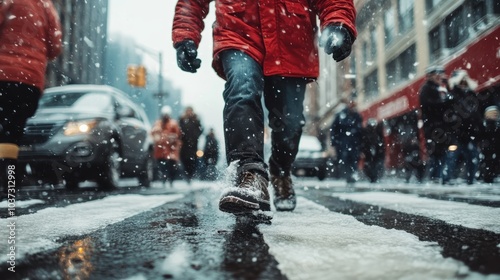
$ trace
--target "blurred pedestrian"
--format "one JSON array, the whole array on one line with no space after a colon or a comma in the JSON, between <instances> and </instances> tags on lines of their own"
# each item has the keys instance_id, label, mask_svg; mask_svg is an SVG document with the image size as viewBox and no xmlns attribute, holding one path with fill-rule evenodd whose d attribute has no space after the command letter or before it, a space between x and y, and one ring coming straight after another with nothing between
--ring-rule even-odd
<instances>
[{"instance_id":1,"label":"blurred pedestrian","mask_svg":"<svg viewBox=\"0 0 500 280\"><path fill-rule=\"evenodd\" d=\"M450 139L449 147L446 153L446 166L443 172L443 184L453 184L458 172L456 169L459 157L463 158L466 170L466 181L468 185L473 184L478 165L478 157L479 153L478 146L478 135L482 120L482 115L479 111L479 100L475 90L478 83L470 78L467 71L460 69L452 72L448 81L451 95L451 102L448 108L444 112L444 119L445 125L448 130L448 136Z\"/></svg>"},{"instance_id":2,"label":"blurred pedestrian","mask_svg":"<svg viewBox=\"0 0 500 280\"><path fill-rule=\"evenodd\" d=\"M368 178L371 183L374 183L379 181L383 174L384 168L385 152L385 148L383 131L383 127L382 123L380 123L375 119L371 118L367 120L366 126L362 129L362 142L361 153L363 160L364 158L363 170L365 174Z\"/></svg>"},{"instance_id":3,"label":"blurred pedestrian","mask_svg":"<svg viewBox=\"0 0 500 280\"><path fill-rule=\"evenodd\" d=\"M205 165L205 178L209 180L215 180L217 177L217 170L216 166L219 158L219 144L214 132L213 128L211 128L205 138L205 143L203 157Z\"/></svg>"},{"instance_id":4,"label":"blurred pedestrian","mask_svg":"<svg viewBox=\"0 0 500 280\"><path fill-rule=\"evenodd\" d=\"M398 130L399 138L401 142L401 147L403 159L403 172L406 183L409 183L412 176L415 175L416 179L418 183L422 183L425 173L425 166L422 157L420 145L420 139L417 127L401 125L401 129Z\"/></svg>"},{"instance_id":5,"label":"blurred pedestrian","mask_svg":"<svg viewBox=\"0 0 500 280\"><path fill-rule=\"evenodd\" d=\"M295 159L304 123L303 104L306 85L318 77L319 71L318 50L315 44L317 31L316 17L319 16L321 34L320 43L334 60L341 61L350 55L352 43L357 35L355 25L356 11L352 0L260 1L216 1L216 21L213 26L214 46L213 67L219 76L227 81L223 95L225 106L223 113L227 163L236 165L236 175L233 186L225 190L220 199L219 206L220 210L234 214L249 213L255 210L270 211L270 198L267 188L269 180L268 167L264 161L264 113L261 101L263 96L271 129L271 154L269 162L270 180L274 190L274 203L278 211L292 211L297 204L290 174L292 164ZM186 1L178 0L176 8L173 27L173 42L177 52L177 63L183 71L196 72L201 62L197 57L197 50L204 25L203 20L208 13L211 0Z\"/></svg>"},{"instance_id":6,"label":"blurred pedestrian","mask_svg":"<svg viewBox=\"0 0 500 280\"><path fill-rule=\"evenodd\" d=\"M493 183L495 178L498 174L500 165L500 113L498 105L491 105L484 110L484 117L480 132L480 145L482 157L482 166L481 173L482 178L485 183Z\"/></svg>"},{"instance_id":7,"label":"blurred pedestrian","mask_svg":"<svg viewBox=\"0 0 500 280\"><path fill-rule=\"evenodd\" d=\"M426 80L420 89L419 95L424 134L426 139L426 145L429 174L430 179L435 183L439 183L442 177L442 170L444 166L446 154L450 141L444 121L444 113L449 107L451 103L448 92L447 85L443 83L446 78L444 68L440 66L432 66L426 69Z\"/></svg>"},{"instance_id":8,"label":"blurred pedestrian","mask_svg":"<svg viewBox=\"0 0 500 280\"><path fill-rule=\"evenodd\" d=\"M192 107L188 105L185 110L179 121L182 135L182 143L183 143L180 154L181 161L184 169L184 175L188 183L190 183L194 176L196 171L197 165L197 160L198 142L203 130L201 123L197 115Z\"/></svg>"},{"instance_id":9,"label":"blurred pedestrian","mask_svg":"<svg viewBox=\"0 0 500 280\"><path fill-rule=\"evenodd\" d=\"M57 57L62 52L62 33L59 18L51 0L17 0L15 1L0 1L0 189L5 197L7 192L14 194L15 189L10 188L16 184L9 178L15 178L17 161L19 149L19 144L27 119L34 115L38 106L38 102L44 89L45 83L45 74L48 61Z\"/></svg>"},{"instance_id":10,"label":"blurred pedestrian","mask_svg":"<svg viewBox=\"0 0 500 280\"><path fill-rule=\"evenodd\" d=\"M177 122L171 116L172 111L170 106L163 106L161 110L161 118L154 123L151 133L154 141L154 156L160 175L160 179L165 186L167 179L171 188L172 186L177 174L178 166L179 164L180 152L182 145L180 128Z\"/></svg>"},{"instance_id":11,"label":"blurred pedestrian","mask_svg":"<svg viewBox=\"0 0 500 280\"><path fill-rule=\"evenodd\" d=\"M362 118L357 109L356 95L354 95L348 100L345 108L337 113L330 129L331 137L331 143L337 156L338 164L340 171L340 176L345 179L349 185L355 183L355 176L358 170L358 164L362 146Z\"/></svg>"}]
</instances>

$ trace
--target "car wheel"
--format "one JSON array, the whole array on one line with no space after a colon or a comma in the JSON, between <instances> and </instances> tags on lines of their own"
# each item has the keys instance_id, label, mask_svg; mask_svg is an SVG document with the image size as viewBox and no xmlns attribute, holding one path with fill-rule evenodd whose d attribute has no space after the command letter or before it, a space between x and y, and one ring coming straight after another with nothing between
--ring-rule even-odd
<instances>
[{"instance_id":1,"label":"car wheel","mask_svg":"<svg viewBox=\"0 0 500 280\"><path fill-rule=\"evenodd\" d=\"M98 175L97 182L100 188L104 190L111 190L117 187L120 179L121 170L120 165L120 155L119 151L118 146L115 141L110 152L107 157L104 163L99 169Z\"/></svg>"},{"instance_id":2,"label":"car wheel","mask_svg":"<svg viewBox=\"0 0 500 280\"><path fill-rule=\"evenodd\" d=\"M70 176L72 177L69 177L65 178L65 188L68 190L77 190L79 187L79 180L77 178Z\"/></svg>"},{"instance_id":3,"label":"car wheel","mask_svg":"<svg viewBox=\"0 0 500 280\"><path fill-rule=\"evenodd\" d=\"M323 168L317 171L317 178L321 181L323 181L326 177L326 168Z\"/></svg>"},{"instance_id":4,"label":"car wheel","mask_svg":"<svg viewBox=\"0 0 500 280\"><path fill-rule=\"evenodd\" d=\"M139 186L149 188L152 181L153 181L154 171L154 163L152 157L148 155L143 165L143 169L140 172L138 178L139 182Z\"/></svg>"}]
</instances>

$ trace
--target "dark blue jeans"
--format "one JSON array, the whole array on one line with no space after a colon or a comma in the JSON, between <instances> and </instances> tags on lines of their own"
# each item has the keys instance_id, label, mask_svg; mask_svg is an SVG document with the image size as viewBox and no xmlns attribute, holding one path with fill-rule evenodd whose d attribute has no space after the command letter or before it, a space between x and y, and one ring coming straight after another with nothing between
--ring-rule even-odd
<instances>
[{"instance_id":1,"label":"dark blue jeans","mask_svg":"<svg viewBox=\"0 0 500 280\"><path fill-rule=\"evenodd\" d=\"M242 51L234 50L225 50L220 55L226 80L223 96L225 103L223 114L224 124L224 134L226 146L226 156L228 164L235 161L239 161L239 172L250 170L262 173L267 177L267 166L264 160L264 111L262 103L262 96L268 113L269 126L271 130L271 156L269 160L269 170L272 175L290 175L291 166L298 151L298 146L305 121L303 114L303 104L306 86L309 80L305 78L296 78L276 76L264 76L262 68L256 61Z\"/></svg>"},{"instance_id":2,"label":"dark blue jeans","mask_svg":"<svg viewBox=\"0 0 500 280\"><path fill-rule=\"evenodd\" d=\"M355 182L354 174L358 171L359 154L360 154L359 150L354 147L349 147L347 144L346 146L342 145L341 147L337 147L338 155L338 165L340 173L340 177L345 179L349 183Z\"/></svg>"},{"instance_id":3,"label":"dark blue jeans","mask_svg":"<svg viewBox=\"0 0 500 280\"><path fill-rule=\"evenodd\" d=\"M456 166L460 155L462 155L466 166L467 177L466 179L468 184L473 184L475 175L478 165L478 160L479 152L476 144L471 142L467 143L458 143L456 151L447 151L446 156L446 164L445 168L443 172L443 183L447 183L452 179L456 178L457 173Z\"/></svg>"},{"instance_id":4,"label":"dark blue jeans","mask_svg":"<svg viewBox=\"0 0 500 280\"><path fill-rule=\"evenodd\" d=\"M177 161L169 159L162 159L158 160L160 176L160 181L164 183L169 182L172 184L175 179L178 168L178 166Z\"/></svg>"}]
</instances>

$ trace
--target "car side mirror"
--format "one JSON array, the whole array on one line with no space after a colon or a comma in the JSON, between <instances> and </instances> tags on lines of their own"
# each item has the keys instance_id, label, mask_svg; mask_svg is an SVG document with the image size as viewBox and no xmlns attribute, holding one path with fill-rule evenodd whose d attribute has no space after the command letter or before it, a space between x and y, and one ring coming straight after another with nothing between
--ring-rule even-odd
<instances>
[{"instance_id":1,"label":"car side mirror","mask_svg":"<svg viewBox=\"0 0 500 280\"><path fill-rule=\"evenodd\" d=\"M117 117L120 118L124 118L133 117L134 114L132 109L128 107L121 107L117 109Z\"/></svg>"}]
</instances>

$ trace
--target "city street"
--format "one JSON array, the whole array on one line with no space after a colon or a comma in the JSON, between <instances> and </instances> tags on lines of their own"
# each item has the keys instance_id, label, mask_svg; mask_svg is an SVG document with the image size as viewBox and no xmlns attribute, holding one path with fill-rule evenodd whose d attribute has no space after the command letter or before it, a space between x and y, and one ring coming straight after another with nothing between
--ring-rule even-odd
<instances>
[{"instance_id":1,"label":"city street","mask_svg":"<svg viewBox=\"0 0 500 280\"><path fill-rule=\"evenodd\" d=\"M500 279L500 186L496 185L453 186L405 184L390 178L378 184L359 182L353 187L346 187L344 182L336 180L317 181L310 179L296 179L298 194L298 206L294 212L273 212L272 225L236 221L233 216L218 211L217 204L220 191L227 185L226 180L215 182L196 181L190 185L176 180L173 188L161 186L157 181L148 189L136 187L136 180L122 181L120 189L110 192L100 192L90 182L78 191L69 192L64 189L23 188L18 194L15 207L16 217L8 218L8 203L0 202L1 219L0 236L14 236L15 244L14 258L7 239L0 242L1 279Z\"/></svg>"},{"instance_id":2,"label":"city street","mask_svg":"<svg viewBox=\"0 0 500 280\"><path fill-rule=\"evenodd\" d=\"M258 1L214 0L96 0L74 1L34 0L0 1L0 280L154 280L169 279L192 280L428 280L500 280L500 0L330 0L266 0Z\"/></svg>"}]
</instances>

